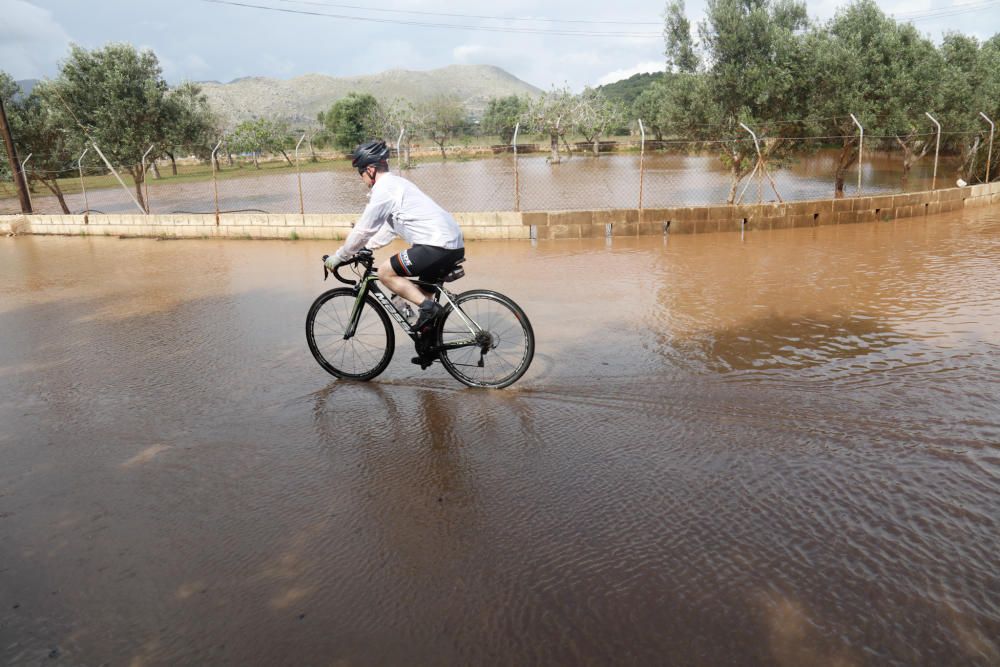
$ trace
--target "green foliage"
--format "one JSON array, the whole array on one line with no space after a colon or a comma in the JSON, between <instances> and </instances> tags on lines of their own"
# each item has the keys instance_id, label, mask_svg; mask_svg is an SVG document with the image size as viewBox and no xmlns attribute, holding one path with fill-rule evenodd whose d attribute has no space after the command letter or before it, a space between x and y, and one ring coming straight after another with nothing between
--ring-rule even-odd
<instances>
[{"instance_id":1,"label":"green foliage","mask_svg":"<svg viewBox=\"0 0 1000 667\"><path fill-rule=\"evenodd\" d=\"M373 136L374 120L378 114L378 101L371 95L352 92L332 105L329 111L323 115L324 128L330 139L336 147L346 150L352 150L359 144Z\"/></svg>"},{"instance_id":2,"label":"green foliage","mask_svg":"<svg viewBox=\"0 0 1000 667\"><path fill-rule=\"evenodd\" d=\"M481 122L481 127L484 133L498 135L503 144L510 144L513 138L515 128L525 115L529 106L528 99L515 95L490 99Z\"/></svg>"},{"instance_id":3,"label":"green foliage","mask_svg":"<svg viewBox=\"0 0 1000 667\"><path fill-rule=\"evenodd\" d=\"M579 101L566 87L551 89L531 102L526 117L527 129L537 134L550 137L551 161L560 162L559 142L574 125Z\"/></svg>"},{"instance_id":4,"label":"green foliage","mask_svg":"<svg viewBox=\"0 0 1000 667\"><path fill-rule=\"evenodd\" d=\"M0 99L3 103L6 110L10 113L9 107L13 106L14 97L20 93L20 88L14 79L4 71L0 70ZM11 173L7 158L6 149L2 141L0 141L0 146L4 151L2 156L0 156L0 179L6 180L11 179Z\"/></svg>"},{"instance_id":5,"label":"green foliage","mask_svg":"<svg viewBox=\"0 0 1000 667\"><path fill-rule=\"evenodd\" d=\"M665 16L664 34L666 63L669 71L692 73L697 71L700 63L691 34L691 25L685 14L683 0L670 0L667 5Z\"/></svg>"},{"instance_id":6,"label":"green foliage","mask_svg":"<svg viewBox=\"0 0 1000 667\"><path fill-rule=\"evenodd\" d=\"M418 107L419 127L424 134L440 147L442 158L446 158L444 147L445 142L461 133L468 125L466 110L460 99L451 95L439 95L432 98L426 103Z\"/></svg>"},{"instance_id":7,"label":"green foliage","mask_svg":"<svg viewBox=\"0 0 1000 667\"><path fill-rule=\"evenodd\" d=\"M31 157L25 168L25 176L29 183L42 183L56 197L64 213L70 212L57 179L75 175L75 160L83 150L84 142L81 134L63 126L46 99L51 87L44 83L36 85L28 96L21 96L19 87L5 74L0 71L0 92L3 96L8 119L20 159ZM9 177L10 171L5 154L2 161L4 177Z\"/></svg>"},{"instance_id":8,"label":"green foliage","mask_svg":"<svg viewBox=\"0 0 1000 667\"><path fill-rule=\"evenodd\" d=\"M600 137L607 134L611 129L626 124L624 108L618 101L609 99L600 91L587 87L579 97L573 116L574 128L584 137L587 142L594 144L594 151L595 155L599 153L598 144Z\"/></svg>"},{"instance_id":9,"label":"green foliage","mask_svg":"<svg viewBox=\"0 0 1000 667\"><path fill-rule=\"evenodd\" d=\"M162 77L157 58L151 51L138 51L130 44L110 44L101 49L88 51L76 45L71 45L70 54L50 88L49 102L61 125L67 128L74 126L97 144L112 163L130 166L137 184L142 180L141 158L151 144L164 144L169 116L166 101L167 84Z\"/></svg>"},{"instance_id":10,"label":"green foliage","mask_svg":"<svg viewBox=\"0 0 1000 667\"><path fill-rule=\"evenodd\" d=\"M640 73L619 81L596 88L610 99L616 99L630 107L634 104L641 94L663 78L663 73L658 72L654 73Z\"/></svg>"},{"instance_id":11,"label":"green foliage","mask_svg":"<svg viewBox=\"0 0 1000 667\"><path fill-rule=\"evenodd\" d=\"M245 121L237 125L232 132L226 139L227 146L233 152L251 155L255 164L259 168L258 157L263 153L282 153L287 161L292 164L285 151L294 144L286 124L275 120L262 118L254 120Z\"/></svg>"},{"instance_id":12,"label":"green foliage","mask_svg":"<svg viewBox=\"0 0 1000 667\"><path fill-rule=\"evenodd\" d=\"M172 158L176 149L185 148L204 160L208 158L218 138L222 134L221 121L210 109L207 98L198 83L186 82L169 91L166 99L167 111L167 124L164 142L164 149Z\"/></svg>"}]
</instances>

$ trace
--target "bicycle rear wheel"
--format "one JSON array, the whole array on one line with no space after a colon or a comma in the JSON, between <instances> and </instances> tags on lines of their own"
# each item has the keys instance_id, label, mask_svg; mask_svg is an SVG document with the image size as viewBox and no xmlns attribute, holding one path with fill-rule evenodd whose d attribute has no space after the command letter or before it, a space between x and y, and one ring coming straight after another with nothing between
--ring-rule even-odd
<instances>
[{"instance_id":1,"label":"bicycle rear wheel","mask_svg":"<svg viewBox=\"0 0 1000 667\"><path fill-rule=\"evenodd\" d=\"M352 338L344 338L356 300L356 294L350 288L339 288L325 292L318 297L308 312L306 323L306 334L309 348L317 362L327 371L337 377L367 381L379 375L388 366L395 348L394 334L388 316L370 296L366 296L362 305L357 328Z\"/></svg>"},{"instance_id":2,"label":"bicycle rear wheel","mask_svg":"<svg viewBox=\"0 0 1000 667\"><path fill-rule=\"evenodd\" d=\"M471 387L503 388L518 380L527 370L533 357L535 343L532 327L525 313L514 301L499 293L488 290L471 290L456 296L455 301L463 313L481 328L477 343L470 346L441 351L440 355L442 366L457 380ZM438 330L438 343L442 345L472 338L476 335L457 311L449 307Z\"/></svg>"}]
</instances>

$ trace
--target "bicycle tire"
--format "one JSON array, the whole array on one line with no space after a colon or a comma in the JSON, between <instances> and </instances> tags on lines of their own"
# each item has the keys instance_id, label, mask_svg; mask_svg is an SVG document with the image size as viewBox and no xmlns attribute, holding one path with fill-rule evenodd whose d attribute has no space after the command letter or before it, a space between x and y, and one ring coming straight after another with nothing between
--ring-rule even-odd
<instances>
[{"instance_id":1,"label":"bicycle tire","mask_svg":"<svg viewBox=\"0 0 1000 667\"><path fill-rule=\"evenodd\" d=\"M367 381L379 375L388 366L395 348L394 332L387 314L370 295L365 297L356 333L349 339L343 339L357 296L351 288L337 288L321 294L313 303L306 318L306 335L309 348L316 360L323 369L339 378Z\"/></svg>"},{"instance_id":2,"label":"bicycle tire","mask_svg":"<svg viewBox=\"0 0 1000 667\"><path fill-rule=\"evenodd\" d=\"M471 387L500 389L506 387L518 380L527 370L533 358L535 342L532 326L524 311L511 298L491 290L471 290L455 296L455 303L490 336L489 349L484 352L480 345L441 351L440 358L443 366L456 380ZM469 329L454 309L448 308L438 326L437 340L440 346L469 334Z\"/></svg>"}]
</instances>

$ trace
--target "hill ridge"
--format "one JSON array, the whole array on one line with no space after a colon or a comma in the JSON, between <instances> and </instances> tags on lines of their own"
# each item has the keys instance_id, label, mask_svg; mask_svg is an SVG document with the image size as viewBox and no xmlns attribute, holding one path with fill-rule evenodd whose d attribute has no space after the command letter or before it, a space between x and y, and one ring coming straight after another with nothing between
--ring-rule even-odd
<instances>
[{"instance_id":1,"label":"hill ridge","mask_svg":"<svg viewBox=\"0 0 1000 667\"><path fill-rule=\"evenodd\" d=\"M314 72L283 79L271 77L243 77L224 84L210 81L199 82L213 108L231 125L256 117L272 117L307 126L315 125L317 113L328 109L335 102L351 92L368 93L380 100L388 101L399 97L414 103L425 101L438 94L453 94L458 96L474 116L480 116L490 98L515 94L537 97L542 91L495 65L453 64L429 70L393 69L375 73L337 77Z\"/></svg>"}]
</instances>

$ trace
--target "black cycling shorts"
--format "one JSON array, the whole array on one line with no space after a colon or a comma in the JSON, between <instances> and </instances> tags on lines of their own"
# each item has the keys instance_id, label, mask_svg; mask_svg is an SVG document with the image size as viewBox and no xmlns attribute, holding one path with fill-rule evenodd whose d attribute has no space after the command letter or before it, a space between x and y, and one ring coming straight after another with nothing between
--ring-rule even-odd
<instances>
[{"instance_id":1,"label":"black cycling shorts","mask_svg":"<svg viewBox=\"0 0 1000 667\"><path fill-rule=\"evenodd\" d=\"M392 268L397 275L411 277L417 277L422 280L432 282L438 279L452 267L455 263L464 258L465 254L464 248L450 249L434 246L418 244L391 257L390 262Z\"/></svg>"}]
</instances>

